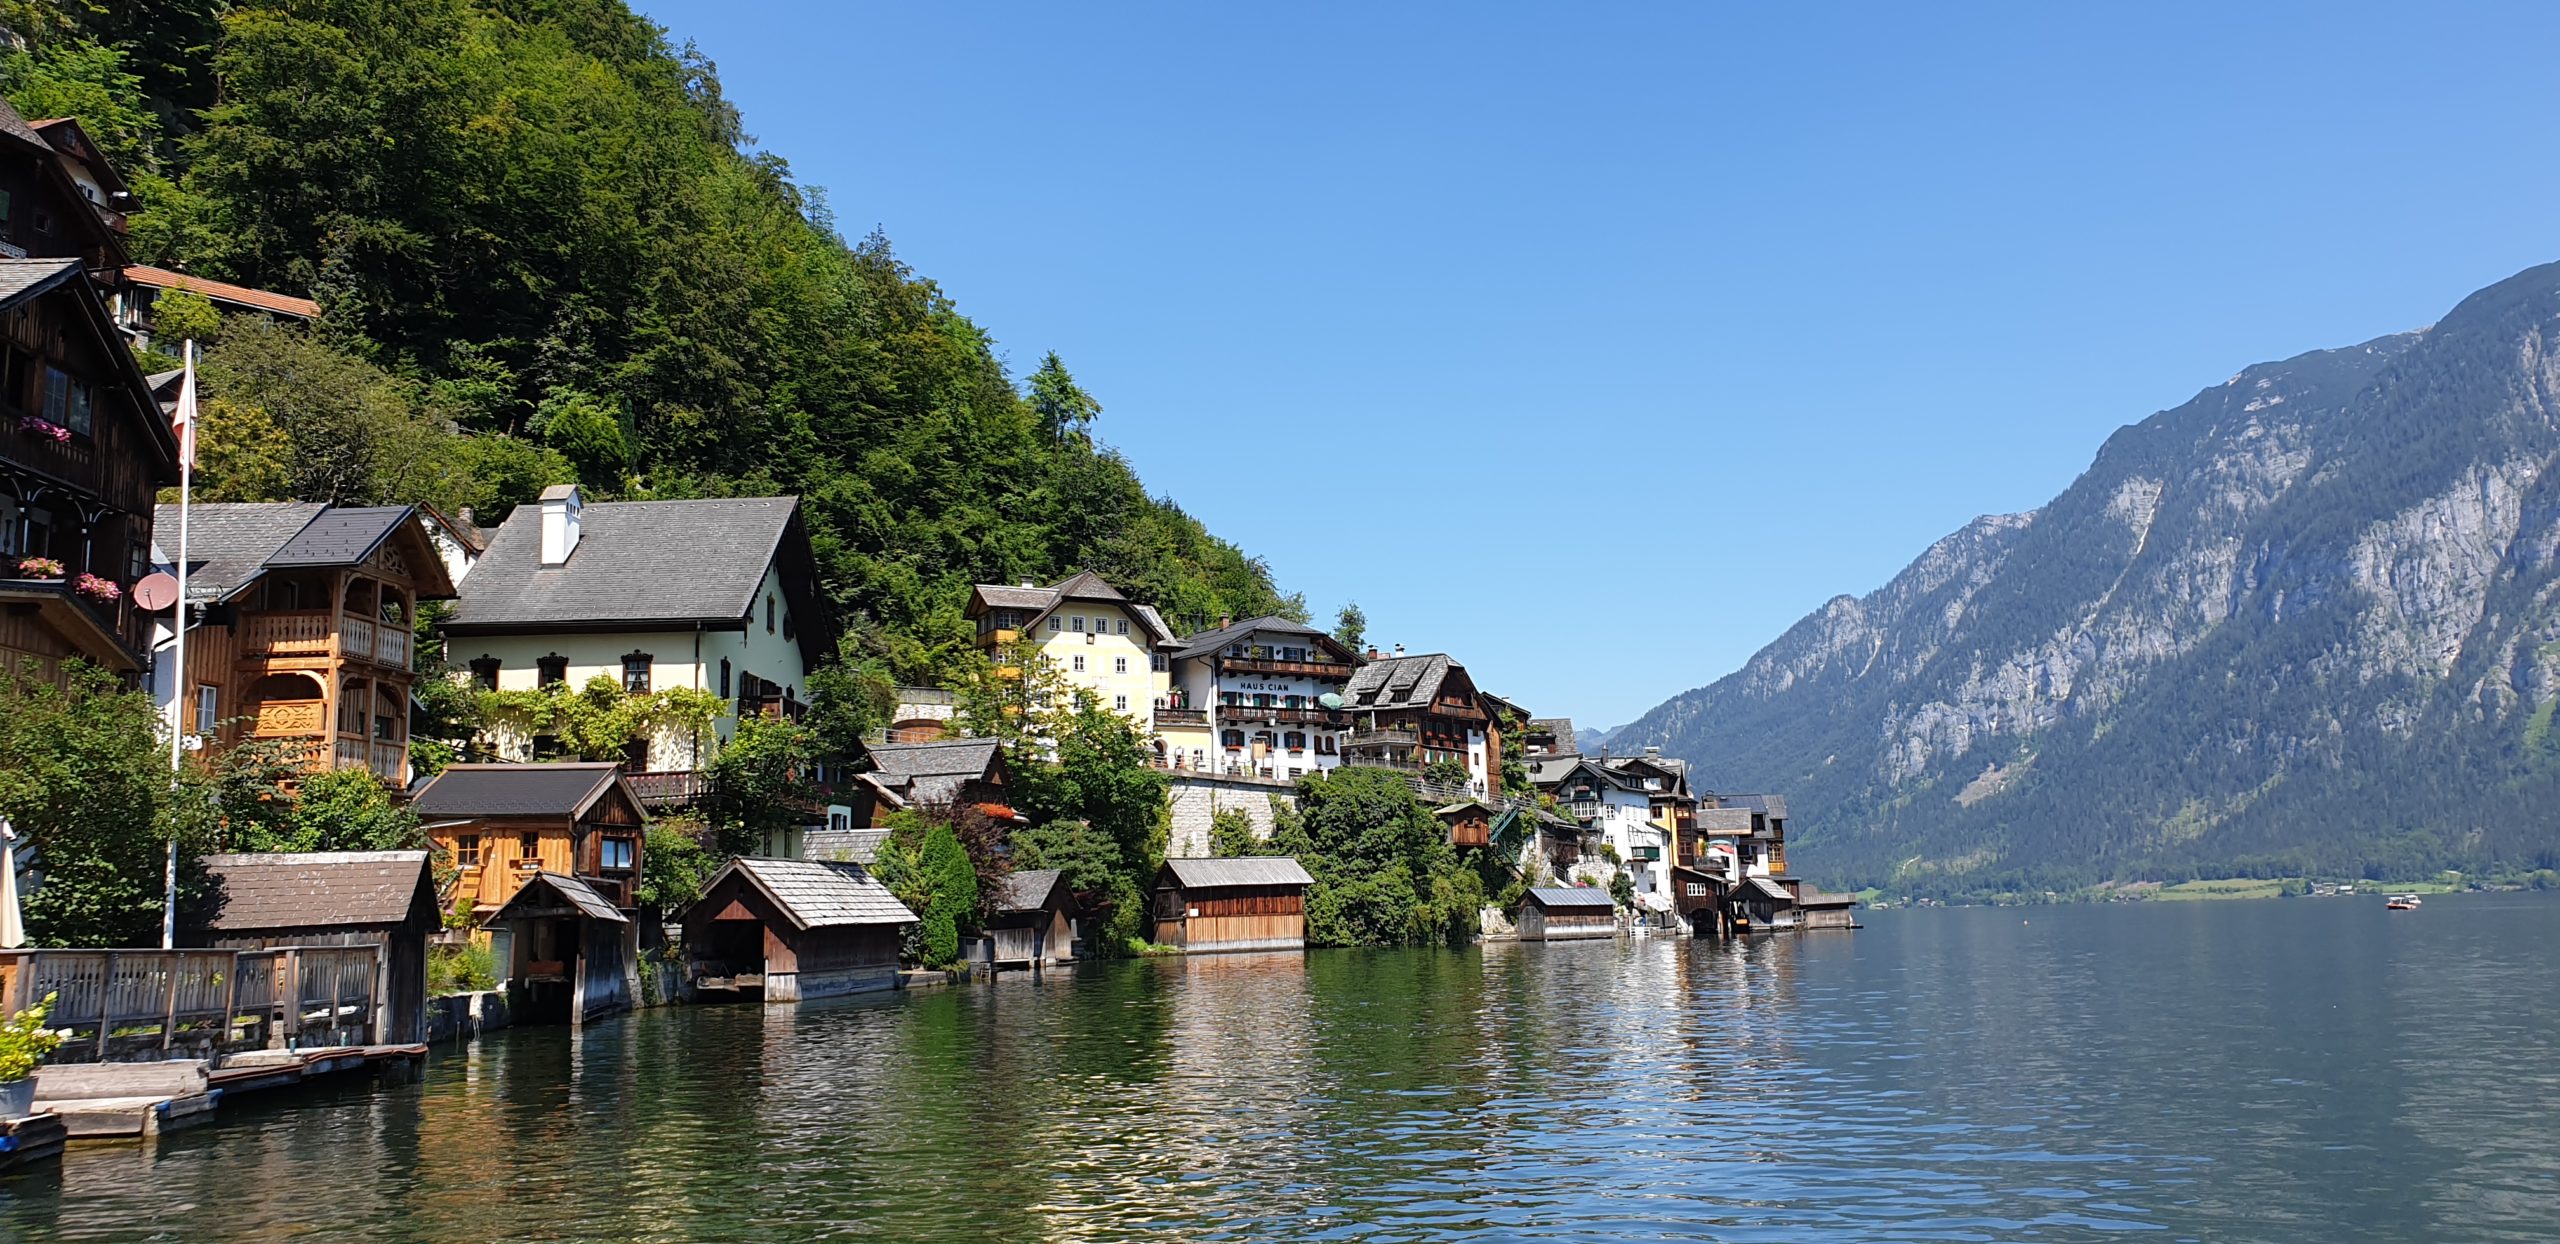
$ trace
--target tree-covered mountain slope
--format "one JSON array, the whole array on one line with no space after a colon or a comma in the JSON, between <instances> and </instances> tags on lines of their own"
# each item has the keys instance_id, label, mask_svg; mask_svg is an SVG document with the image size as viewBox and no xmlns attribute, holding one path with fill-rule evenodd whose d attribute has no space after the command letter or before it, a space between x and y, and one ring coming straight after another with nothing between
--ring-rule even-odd
<instances>
[{"instance_id":1,"label":"tree-covered mountain slope","mask_svg":"<svg viewBox=\"0 0 2560 1244\"><path fill-rule=\"evenodd\" d=\"M1825 881L1947 896L2205 876L2336 874L2410 879L2443 868L2499 874L2560 866L2560 487L2551 470L2560 445L2560 264L2534 268L2470 296L2430 329L2258 366L2111 436L2085 474L2032 514L1984 517L1939 541L1877 592L1831 600L1718 683L1677 696L1612 735L1613 748L1662 744L1719 789L1784 789L1798 816L1796 867Z\"/></svg>"}]
</instances>

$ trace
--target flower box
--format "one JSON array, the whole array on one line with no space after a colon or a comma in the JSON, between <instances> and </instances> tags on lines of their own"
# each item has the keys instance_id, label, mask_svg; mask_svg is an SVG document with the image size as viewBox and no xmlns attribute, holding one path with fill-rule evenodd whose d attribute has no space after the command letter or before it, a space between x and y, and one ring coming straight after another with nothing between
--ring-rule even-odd
<instances>
[{"instance_id":1,"label":"flower box","mask_svg":"<svg viewBox=\"0 0 2560 1244\"><path fill-rule=\"evenodd\" d=\"M68 427L56 424L36 415L25 415L20 418L18 426L22 433L51 440L57 443L68 443L72 434Z\"/></svg>"},{"instance_id":2,"label":"flower box","mask_svg":"<svg viewBox=\"0 0 2560 1244\"><path fill-rule=\"evenodd\" d=\"M48 558L31 556L16 562L16 571L19 577L30 579L59 579L65 574L65 568L60 561Z\"/></svg>"},{"instance_id":3,"label":"flower box","mask_svg":"<svg viewBox=\"0 0 2560 1244\"><path fill-rule=\"evenodd\" d=\"M112 605L122 597L122 588L115 583L99 576L84 573L71 581L72 590L84 598L98 605Z\"/></svg>"}]
</instances>

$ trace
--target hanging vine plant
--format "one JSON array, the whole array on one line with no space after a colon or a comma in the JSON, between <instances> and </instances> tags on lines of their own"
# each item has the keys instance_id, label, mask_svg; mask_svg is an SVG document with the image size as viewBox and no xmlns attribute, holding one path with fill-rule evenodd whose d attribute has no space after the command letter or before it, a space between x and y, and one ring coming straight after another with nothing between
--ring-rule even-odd
<instances>
[{"instance_id":1,"label":"hanging vine plant","mask_svg":"<svg viewBox=\"0 0 2560 1244\"><path fill-rule=\"evenodd\" d=\"M564 681L539 690L480 691L476 701L483 724L529 736L553 736L571 756L581 760L620 760L629 744L670 732L707 731L728 706L726 699L705 690L680 687L644 693L627 692L609 676L597 675L573 691Z\"/></svg>"}]
</instances>

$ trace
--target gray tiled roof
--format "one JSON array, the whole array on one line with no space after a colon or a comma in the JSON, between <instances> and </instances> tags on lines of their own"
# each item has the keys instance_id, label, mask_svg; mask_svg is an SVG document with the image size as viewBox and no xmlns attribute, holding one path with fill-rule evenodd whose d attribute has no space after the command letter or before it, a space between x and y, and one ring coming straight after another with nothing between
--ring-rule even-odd
<instances>
[{"instance_id":1,"label":"gray tiled roof","mask_svg":"<svg viewBox=\"0 0 2560 1244\"><path fill-rule=\"evenodd\" d=\"M1702 807L1696 810L1697 824L1702 833L1718 835L1748 835L1751 828L1751 812L1749 808L1733 807Z\"/></svg>"},{"instance_id":2,"label":"gray tiled roof","mask_svg":"<svg viewBox=\"0 0 2560 1244\"><path fill-rule=\"evenodd\" d=\"M342 567L358 565L368 558L415 512L408 506L330 507L313 516L309 523L267 559L269 566Z\"/></svg>"},{"instance_id":3,"label":"gray tiled roof","mask_svg":"<svg viewBox=\"0 0 2560 1244\"><path fill-rule=\"evenodd\" d=\"M1044 610L1057 600L1057 593L1050 589L1031 586L1015 586L991 584L975 585L975 591L989 607L1029 610Z\"/></svg>"},{"instance_id":4,"label":"gray tiled roof","mask_svg":"<svg viewBox=\"0 0 2560 1244\"><path fill-rule=\"evenodd\" d=\"M1329 634L1310 625L1275 616L1266 615L1237 622L1225 627L1195 633L1177 640L1174 656L1193 657L1215 652L1257 633L1266 633L1304 637L1325 641L1321 646L1330 646L1333 642Z\"/></svg>"},{"instance_id":5,"label":"gray tiled roof","mask_svg":"<svg viewBox=\"0 0 2560 1244\"><path fill-rule=\"evenodd\" d=\"M318 503L280 502L272 503L195 503L187 508L188 595L192 601L226 600L257 578L271 558L327 507ZM178 552L179 514L177 505L161 505L155 508L154 543L160 556L173 562Z\"/></svg>"},{"instance_id":6,"label":"gray tiled roof","mask_svg":"<svg viewBox=\"0 0 2560 1244\"><path fill-rule=\"evenodd\" d=\"M889 835L889 830L811 830L804 835L802 857L809 860L847 862L868 865L875 863L880 846Z\"/></svg>"},{"instance_id":7,"label":"gray tiled roof","mask_svg":"<svg viewBox=\"0 0 2560 1244\"><path fill-rule=\"evenodd\" d=\"M1645 793L1639 778L1602 764L1592 758L1569 754L1551 754L1526 758L1532 784L1543 787L1558 785L1568 779L1577 770L1586 770L1605 785L1637 793Z\"/></svg>"},{"instance_id":8,"label":"gray tiled roof","mask_svg":"<svg viewBox=\"0 0 2560 1244\"><path fill-rule=\"evenodd\" d=\"M1079 571L1047 587L994 584L973 584L973 611L979 602L991 609L1013 609L1029 612L1026 629L1069 600L1104 601L1118 606L1132 614L1154 642L1163 643L1174 637L1155 608L1134 602L1100 576L1089 571Z\"/></svg>"},{"instance_id":9,"label":"gray tiled roof","mask_svg":"<svg viewBox=\"0 0 2560 1244\"><path fill-rule=\"evenodd\" d=\"M1446 654L1423 654L1373 661L1361 667L1346 684L1344 696L1353 711L1426 707L1434 700L1454 663Z\"/></svg>"},{"instance_id":10,"label":"gray tiled roof","mask_svg":"<svg viewBox=\"0 0 2560 1244\"><path fill-rule=\"evenodd\" d=\"M1750 886L1765 896L1782 902L1793 903L1796 899L1784 886L1765 876L1755 876L1750 879Z\"/></svg>"},{"instance_id":11,"label":"gray tiled roof","mask_svg":"<svg viewBox=\"0 0 2560 1244\"><path fill-rule=\"evenodd\" d=\"M608 762L479 764L450 766L413 794L410 809L426 819L489 816L574 815L620 779L615 765Z\"/></svg>"},{"instance_id":12,"label":"gray tiled roof","mask_svg":"<svg viewBox=\"0 0 2560 1244\"><path fill-rule=\"evenodd\" d=\"M1527 890L1527 896L1543 908L1612 908L1616 905L1607 890L1595 887L1536 887Z\"/></svg>"},{"instance_id":13,"label":"gray tiled roof","mask_svg":"<svg viewBox=\"0 0 2560 1244\"><path fill-rule=\"evenodd\" d=\"M1569 717L1532 718L1526 725L1526 733L1549 733L1558 741L1560 750L1569 752L1578 750L1573 722Z\"/></svg>"},{"instance_id":14,"label":"gray tiled roof","mask_svg":"<svg viewBox=\"0 0 2560 1244\"><path fill-rule=\"evenodd\" d=\"M1313 880L1296 859L1287 857L1245 857L1241 858L1178 858L1165 860L1165 867L1184 889L1245 886L1309 885Z\"/></svg>"},{"instance_id":15,"label":"gray tiled roof","mask_svg":"<svg viewBox=\"0 0 2560 1244\"><path fill-rule=\"evenodd\" d=\"M484 921L484 925L499 923L511 918L510 913L520 907L541 907L550 905L533 896L540 887L546 885L562 899L585 916L617 923L629 923L629 919L594 889L578 878L545 870L528 875L524 884L506 904Z\"/></svg>"},{"instance_id":16,"label":"gray tiled roof","mask_svg":"<svg viewBox=\"0 0 2560 1244\"><path fill-rule=\"evenodd\" d=\"M653 622L733 622L748 615L797 505L795 497L769 497L584 504L580 514L580 540L565 565L540 566L540 505L517 506L462 584L451 627Z\"/></svg>"},{"instance_id":17,"label":"gray tiled roof","mask_svg":"<svg viewBox=\"0 0 2560 1244\"><path fill-rule=\"evenodd\" d=\"M204 857L204 868L220 896L218 908L195 926L220 932L275 929L397 925L408 920L424 886L426 907L435 907L426 851L384 851L281 854L220 854Z\"/></svg>"},{"instance_id":18,"label":"gray tiled roof","mask_svg":"<svg viewBox=\"0 0 2560 1244\"><path fill-rule=\"evenodd\" d=\"M872 745L866 750L877 772L894 777L951 776L975 778L985 775L996 765L1001 743L994 739L958 739L918 743L885 743Z\"/></svg>"},{"instance_id":19,"label":"gray tiled roof","mask_svg":"<svg viewBox=\"0 0 2560 1244\"><path fill-rule=\"evenodd\" d=\"M999 912L1023 912L1040 910L1063 874L1056 869L1014 871L1000 881L994 900L994 909Z\"/></svg>"},{"instance_id":20,"label":"gray tiled roof","mask_svg":"<svg viewBox=\"0 0 2560 1244\"><path fill-rule=\"evenodd\" d=\"M32 128L19 113L4 100L0 100L0 132L40 146L49 146L45 139Z\"/></svg>"},{"instance_id":21,"label":"gray tiled roof","mask_svg":"<svg viewBox=\"0 0 2560 1244\"><path fill-rule=\"evenodd\" d=\"M1796 896L1797 905L1804 907L1852 907L1857 903L1856 895L1823 891L1812 883L1806 882L1799 885Z\"/></svg>"},{"instance_id":22,"label":"gray tiled roof","mask_svg":"<svg viewBox=\"0 0 2560 1244\"><path fill-rule=\"evenodd\" d=\"M1158 643L1171 643L1173 632L1161 615L1152 605L1134 604L1130 608L1157 638Z\"/></svg>"},{"instance_id":23,"label":"gray tiled roof","mask_svg":"<svg viewBox=\"0 0 2560 1244\"><path fill-rule=\"evenodd\" d=\"M23 300L37 296L56 288L81 270L79 260L66 258L36 259L0 258L0 311L7 310Z\"/></svg>"},{"instance_id":24,"label":"gray tiled roof","mask_svg":"<svg viewBox=\"0 0 2560 1244\"><path fill-rule=\"evenodd\" d=\"M724 871L737 870L768 895L801 930L839 926L917 923L917 917L859 864L740 856L724 867ZM705 886L706 892L720 880L716 876Z\"/></svg>"},{"instance_id":25,"label":"gray tiled roof","mask_svg":"<svg viewBox=\"0 0 2560 1244\"><path fill-rule=\"evenodd\" d=\"M1766 794L1718 795L1718 802L1724 806L1745 808L1763 813L1767 818L1784 819L1788 816L1786 800L1783 795Z\"/></svg>"}]
</instances>

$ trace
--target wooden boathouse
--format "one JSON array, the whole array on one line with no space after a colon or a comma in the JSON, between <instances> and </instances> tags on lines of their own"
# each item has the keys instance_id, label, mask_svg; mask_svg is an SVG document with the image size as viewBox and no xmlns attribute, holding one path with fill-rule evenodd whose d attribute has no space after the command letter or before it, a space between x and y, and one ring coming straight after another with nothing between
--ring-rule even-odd
<instances>
[{"instance_id":1,"label":"wooden boathouse","mask_svg":"<svg viewBox=\"0 0 2560 1244\"><path fill-rule=\"evenodd\" d=\"M1072 961L1076 919L1081 915L1080 905L1058 869L1017 870L999 882L978 957L995 966L1049 965Z\"/></svg>"},{"instance_id":2,"label":"wooden boathouse","mask_svg":"<svg viewBox=\"0 0 2560 1244\"><path fill-rule=\"evenodd\" d=\"M183 930L186 945L236 950L326 946L380 948L376 978L368 992L374 1007L371 1041L405 1043L425 1040L428 939L441 928L441 912L426 851L215 854L203 859L211 893Z\"/></svg>"},{"instance_id":3,"label":"wooden boathouse","mask_svg":"<svg viewBox=\"0 0 2560 1244\"><path fill-rule=\"evenodd\" d=\"M633 920L580 878L538 869L523 877L509 900L482 923L491 931L516 1022L585 1024L632 1008L636 986L636 938Z\"/></svg>"},{"instance_id":4,"label":"wooden boathouse","mask_svg":"<svg viewBox=\"0 0 2560 1244\"><path fill-rule=\"evenodd\" d=\"M1550 941L1614 937L1617 932L1616 905L1608 891L1595 887L1538 887L1527 890L1523 897L1517 924L1520 941Z\"/></svg>"},{"instance_id":5,"label":"wooden boathouse","mask_svg":"<svg viewBox=\"0 0 2560 1244\"><path fill-rule=\"evenodd\" d=\"M702 897L685 911L682 920L691 981L698 990L758 994L771 1005L896 987L903 936L919 919L859 864L741 856L728 861L707 883Z\"/></svg>"},{"instance_id":6,"label":"wooden boathouse","mask_svg":"<svg viewBox=\"0 0 2560 1244\"><path fill-rule=\"evenodd\" d=\"M1304 897L1312 878L1295 859L1282 857L1168 859L1155 879L1154 941L1195 953L1303 949L1305 942Z\"/></svg>"}]
</instances>

